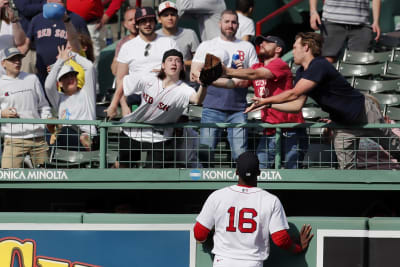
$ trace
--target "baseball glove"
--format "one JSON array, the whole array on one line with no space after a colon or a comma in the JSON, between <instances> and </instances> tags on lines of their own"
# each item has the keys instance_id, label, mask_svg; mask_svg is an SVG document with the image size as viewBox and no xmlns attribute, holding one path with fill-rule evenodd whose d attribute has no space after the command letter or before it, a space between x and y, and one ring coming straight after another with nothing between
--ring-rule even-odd
<instances>
[{"instance_id":1,"label":"baseball glove","mask_svg":"<svg viewBox=\"0 0 400 267\"><path fill-rule=\"evenodd\" d=\"M207 53L205 59L205 63L200 73L199 80L200 80L202 84L207 86L211 84L220 77L222 76L223 70L221 60L217 57L211 54Z\"/></svg>"}]
</instances>

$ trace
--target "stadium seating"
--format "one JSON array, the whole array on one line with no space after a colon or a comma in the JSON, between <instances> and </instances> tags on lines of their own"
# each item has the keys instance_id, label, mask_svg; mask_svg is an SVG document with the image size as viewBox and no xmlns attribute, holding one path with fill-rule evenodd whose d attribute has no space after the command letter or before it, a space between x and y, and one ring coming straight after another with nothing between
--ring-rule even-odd
<instances>
[{"instance_id":1,"label":"stadium seating","mask_svg":"<svg viewBox=\"0 0 400 267\"><path fill-rule=\"evenodd\" d=\"M396 78L400 78L400 64L393 62L387 62L385 68L384 76L389 77Z\"/></svg>"},{"instance_id":2,"label":"stadium seating","mask_svg":"<svg viewBox=\"0 0 400 267\"><path fill-rule=\"evenodd\" d=\"M358 64L356 65L343 62L339 62L338 70L343 76L348 77L357 76L355 77L368 76L376 76L380 75L384 73L386 64L384 63L365 65Z\"/></svg>"},{"instance_id":3,"label":"stadium seating","mask_svg":"<svg viewBox=\"0 0 400 267\"><path fill-rule=\"evenodd\" d=\"M65 168L76 168L87 167L85 168L99 167L100 155L99 151L73 151L57 148L52 151L50 156L49 163L48 167ZM113 164L117 160L118 152L112 150L108 150L106 156L108 164Z\"/></svg>"},{"instance_id":4,"label":"stadium seating","mask_svg":"<svg viewBox=\"0 0 400 267\"><path fill-rule=\"evenodd\" d=\"M367 93L399 93L400 91L400 79L388 80L371 80L360 78L355 78L353 85L354 88L358 89Z\"/></svg>"},{"instance_id":5,"label":"stadium seating","mask_svg":"<svg viewBox=\"0 0 400 267\"><path fill-rule=\"evenodd\" d=\"M393 61L394 56L395 52L394 50L374 53L375 52L367 52L351 51L346 49L342 58L341 61L350 64L371 64L380 63L388 61Z\"/></svg>"},{"instance_id":6,"label":"stadium seating","mask_svg":"<svg viewBox=\"0 0 400 267\"><path fill-rule=\"evenodd\" d=\"M387 110L386 115L391 119L397 122L398 124L400 121L400 108L398 107L393 107L391 106L387 108Z\"/></svg>"}]
</instances>

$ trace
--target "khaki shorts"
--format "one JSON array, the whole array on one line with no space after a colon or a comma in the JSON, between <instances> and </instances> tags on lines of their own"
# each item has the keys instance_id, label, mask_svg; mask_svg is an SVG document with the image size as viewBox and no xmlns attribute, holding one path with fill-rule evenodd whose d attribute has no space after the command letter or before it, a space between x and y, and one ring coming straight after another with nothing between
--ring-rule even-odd
<instances>
[{"instance_id":1,"label":"khaki shorts","mask_svg":"<svg viewBox=\"0 0 400 267\"><path fill-rule=\"evenodd\" d=\"M30 154L32 162L34 167L45 163L48 159L48 146L46 142L44 137L37 137L33 138L24 139L20 138L5 138L4 143L4 149L2 157L1 168L22 168L24 159L27 154Z\"/></svg>"}]
</instances>

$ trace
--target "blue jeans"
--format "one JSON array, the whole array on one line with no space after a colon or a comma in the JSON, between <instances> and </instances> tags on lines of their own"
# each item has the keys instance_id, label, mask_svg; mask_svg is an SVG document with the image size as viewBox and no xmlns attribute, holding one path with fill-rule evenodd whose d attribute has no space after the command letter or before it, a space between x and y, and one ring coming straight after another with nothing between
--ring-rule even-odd
<instances>
[{"instance_id":1,"label":"blue jeans","mask_svg":"<svg viewBox=\"0 0 400 267\"><path fill-rule=\"evenodd\" d=\"M207 108L203 108L201 122L204 123L247 123L247 114L245 114L241 111L224 111L213 109ZM231 150L231 154L234 161L238 158L240 154L244 153L247 149L247 128L228 128L228 139L230 146ZM200 133L200 145L202 148L211 149L210 154L209 161L212 162L214 161L213 152L217 144L217 140L221 135L221 128L201 128Z\"/></svg>"},{"instance_id":2,"label":"blue jeans","mask_svg":"<svg viewBox=\"0 0 400 267\"><path fill-rule=\"evenodd\" d=\"M300 129L293 129L283 132L281 140L281 158L284 162L284 167L287 169L295 169L300 167L307 149L308 145L306 137L306 130L302 128ZM257 155L260 162L260 169L270 168L274 165L275 161L275 154L276 148L275 135L269 136L264 134L260 139L257 149Z\"/></svg>"}]
</instances>

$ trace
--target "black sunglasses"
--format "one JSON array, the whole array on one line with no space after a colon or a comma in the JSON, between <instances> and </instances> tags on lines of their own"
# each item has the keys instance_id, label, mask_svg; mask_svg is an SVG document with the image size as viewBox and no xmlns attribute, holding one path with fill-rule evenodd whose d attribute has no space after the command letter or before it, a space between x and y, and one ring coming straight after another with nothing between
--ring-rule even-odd
<instances>
[{"instance_id":1,"label":"black sunglasses","mask_svg":"<svg viewBox=\"0 0 400 267\"><path fill-rule=\"evenodd\" d=\"M149 54L149 51L151 47L151 43L148 43L145 47L144 55L146 58Z\"/></svg>"}]
</instances>

